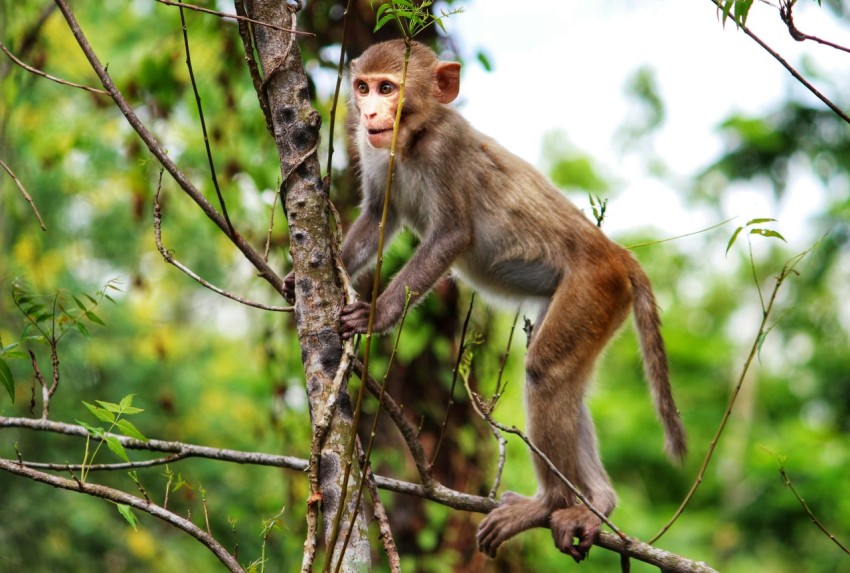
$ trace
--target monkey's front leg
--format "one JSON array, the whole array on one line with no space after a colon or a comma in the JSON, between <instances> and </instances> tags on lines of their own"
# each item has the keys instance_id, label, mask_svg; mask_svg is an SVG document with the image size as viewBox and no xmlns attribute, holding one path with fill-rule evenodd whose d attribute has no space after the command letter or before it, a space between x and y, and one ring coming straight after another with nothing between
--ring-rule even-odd
<instances>
[{"instance_id":1,"label":"monkey's front leg","mask_svg":"<svg viewBox=\"0 0 850 573\"><path fill-rule=\"evenodd\" d=\"M423 240L413 256L387 287L386 291L378 297L373 327L373 332L383 332L391 328L402 316L407 300L407 292L411 294L411 305L423 297L447 271L458 255L467 249L471 241L471 227L457 225L448 228L439 233L433 231ZM350 338L356 334L366 333L370 308L369 302L359 301L342 308L340 316L340 332L344 338Z\"/></svg>"}]
</instances>

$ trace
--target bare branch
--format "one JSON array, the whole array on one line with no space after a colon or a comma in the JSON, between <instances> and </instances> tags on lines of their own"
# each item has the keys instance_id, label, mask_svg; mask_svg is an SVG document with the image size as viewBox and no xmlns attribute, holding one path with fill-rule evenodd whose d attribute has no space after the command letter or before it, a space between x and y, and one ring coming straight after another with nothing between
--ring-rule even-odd
<instances>
[{"instance_id":1,"label":"bare branch","mask_svg":"<svg viewBox=\"0 0 850 573\"><path fill-rule=\"evenodd\" d=\"M0 165L14 181L20 192L28 203L29 203L43 231L47 230L40 214L32 198L28 193L16 175L6 164L1 158L0 160ZM5 47L0 42L0 48L6 51Z\"/></svg>"},{"instance_id":2,"label":"bare branch","mask_svg":"<svg viewBox=\"0 0 850 573\"><path fill-rule=\"evenodd\" d=\"M779 12L781 20L785 23L788 29L789 33L793 39L800 42L808 40L845 52L850 53L850 48L819 38L819 37L803 33L797 28L793 20L793 7L797 0L780 0Z\"/></svg>"},{"instance_id":3,"label":"bare branch","mask_svg":"<svg viewBox=\"0 0 850 573\"><path fill-rule=\"evenodd\" d=\"M287 306L283 307L279 306L268 305L243 298L237 295L224 290L210 283L198 275L193 271L174 258L173 253L164 247L161 236L161 205L159 201L161 186L162 171L160 171L160 180L155 194L154 207L154 233L156 246L166 262L172 265L197 282L208 289L220 295L245 305L264 310L279 312L292 312L295 307Z\"/></svg>"},{"instance_id":4,"label":"bare branch","mask_svg":"<svg viewBox=\"0 0 850 573\"><path fill-rule=\"evenodd\" d=\"M114 434L106 434L119 440L126 449L176 453L183 459L194 457L244 464L279 467L304 472L308 467L308 460L287 456L214 448L178 442L157 440L141 441ZM479 513L487 513L497 507L498 503L490 498L463 493L446 487L432 479L429 487L387 477L375 475L375 483L379 489L416 496L433 501L454 509ZM657 548L631 537L620 537L603 531L596 543L601 547L656 566L667 572L678 573L711 573L715 571L703 563L699 563ZM86 438L90 434L81 426L40 419L0 417L0 427L18 427ZM6 462L16 467L31 471L24 462ZM389 399L384 405L389 413L391 407ZM0 465L0 469L11 471L8 465ZM82 484L85 488L100 487L87 484ZM17 471L12 471L19 475L30 476ZM66 469L68 464L61 464L61 469ZM84 491L78 485L73 490Z\"/></svg>"},{"instance_id":5,"label":"bare branch","mask_svg":"<svg viewBox=\"0 0 850 573\"><path fill-rule=\"evenodd\" d=\"M12 54L2 42L0 42L0 49L16 64L22 68L34 74L63 85L80 89L93 93L106 95L110 95L107 91L71 82L46 73L36 68L29 66Z\"/></svg>"},{"instance_id":6,"label":"bare branch","mask_svg":"<svg viewBox=\"0 0 850 573\"><path fill-rule=\"evenodd\" d=\"M244 16L231 14L181 2L176 2L169 0L155 0L158 2L166 5L186 8L192 10L209 14L222 18L245 21L279 31L302 36L315 37L315 34L307 32L282 27Z\"/></svg>"},{"instance_id":7,"label":"bare branch","mask_svg":"<svg viewBox=\"0 0 850 573\"><path fill-rule=\"evenodd\" d=\"M716 447L725 428L737 398L754 359L763 342L764 338L771 328L768 323L777 295L784 282L795 270L797 264L812 250L810 249L787 261L781 272L775 279L775 284L767 305L762 302L763 316L748 356L742 368L736 385L733 391L726 409L696 477L691 488L672 517L648 543L654 543L663 536L682 514L702 482Z\"/></svg>"},{"instance_id":8,"label":"bare branch","mask_svg":"<svg viewBox=\"0 0 850 573\"><path fill-rule=\"evenodd\" d=\"M201 97L198 89L191 58L191 53L188 35L188 27L186 23L182 2L180 2L180 14L182 33L186 58L185 62L194 94L200 122L210 172L211 180L217 196L221 210L223 216L231 234L235 234L235 230L229 216L224 198L219 185L215 165L212 154Z\"/></svg>"},{"instance_id":9,"label":"bare branch","mask_svg":"<svg viewBox=\"0 0 850 573\"><path fill-rule=\"evenodd\" d=\"M388 558L388 562L392 573L401 573L400 556L392 534L392 530L389 521L385 508L379 494L375 476L371 469L368 458L363 451L361 444L358 439L358 454L361 459L361 465L363 469L362 483L365 483L372 501L372 508L374 516L378 522L379 530L379 536L381 540Z\"/></svg>"},{"instance_id":10,"label":"bare branch","mask_svg":"<svg viewBox=\"0 0 850 573\"><path fill-rule=\"evenodd\" d=\"M283 294L283 280L239 233L231 233L226 222L222 216L177 166L153 135L141 121L118 89L95 53L66 0L55 0L82 50L101 82L131 126L137 133L151 152L175 180L181 188L203 211L207 217L217 225L258 271L260 275L273 286L278 293Z\"/></svg>"},{"instance_id":11,"label":"bare branch","mask_svg":"<svg viewBox=\"0 0 850 573\"><path fill-rule=\"evenodd\" d=\"M196 526L190 521L148 501L115 489L100 485L84 483L76 479L67 479L42 472L26 467L15 461L0 459L0 469L24 477L59 488L84 493L91 496L98 497L120 504L127 505L156 517L184 531L196 539L209 549L232 573L244 573L243 569L232 555L209 534Z\"/></svg>"},{"instance_id":12,"label":"bare branch","mask_svg":"<svg viewBox=\"0 0 850 573\"><path fill-rule=\"evenodd\" d=\"M834 543L844 552L850 555L850 549L840 542L820 521L809 508L806 502L796 490L786 472L784 465L780 460L779 470L783 479L783 483L789 488L797 500L801 505L813 523Z\"/></svg>"},{"instance_id":13,"label":"bare branch","mask_svg":"<svg viewBox=\"0 0 850 573\"><path fill-rule=\"evenodd\" d=\"M834 103L820 92L780 55L756 35L744 24L738 23L738 27L748 36L780 63L790 74L843 120L850 124L850 117ZM710 0L719 10L724 10L720 0Z\"/></svg>"}]
</instances>

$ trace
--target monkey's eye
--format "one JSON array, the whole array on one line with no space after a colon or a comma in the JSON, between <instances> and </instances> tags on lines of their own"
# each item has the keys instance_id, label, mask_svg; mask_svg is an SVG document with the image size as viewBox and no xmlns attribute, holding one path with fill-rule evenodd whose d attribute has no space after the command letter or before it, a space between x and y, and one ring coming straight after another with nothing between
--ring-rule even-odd
<instances>
[{"instance_id":1,"label":"monkey's eye","mask_svg":"<svg viewBox=\"0 0 850 573\"><path fill-rule=\"evenodd\" d=\"M394 89L395 87L391 82L385 81L380 84L379 89L380 93L384 95L390 94Z\"/></svg>"},{"instance_id":2,"label":"monkey's eye","mask_svg":"<svg viewBox=\"0 0 850 573\"><path fill-rule=\"evenodd\" d=\"M356 87L357 91L361 94L367 94L369 90L368 85L366 82L358 82Z\"/></svg>"}]
</instances>

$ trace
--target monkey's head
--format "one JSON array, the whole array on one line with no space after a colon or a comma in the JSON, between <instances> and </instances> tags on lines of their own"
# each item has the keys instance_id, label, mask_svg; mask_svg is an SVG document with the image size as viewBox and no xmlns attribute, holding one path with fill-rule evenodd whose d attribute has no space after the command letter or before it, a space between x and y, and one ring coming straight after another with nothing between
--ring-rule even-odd
<instances>
[{"instance_id":1,"label":"monkey's head","mask_svg":"<svg viewBox=\"0 0 850 573\"><path fill-rule=\"evenodd\" d=\"M352 94L352 104L358 115L358 123L369 144L376 148L387 148L391 146L393 127L399 102L400 87L404 68L405 44L403 40L392 40L371 46L359 57L351 62ZM399 134L402 138L417 125L417 118L430 117L432 107L451 103L458 96L460 79L460 63L440 61L432 50L423 44L414 41L411 48L405 86L405 97Z\"/></svg>"}]
</instances>

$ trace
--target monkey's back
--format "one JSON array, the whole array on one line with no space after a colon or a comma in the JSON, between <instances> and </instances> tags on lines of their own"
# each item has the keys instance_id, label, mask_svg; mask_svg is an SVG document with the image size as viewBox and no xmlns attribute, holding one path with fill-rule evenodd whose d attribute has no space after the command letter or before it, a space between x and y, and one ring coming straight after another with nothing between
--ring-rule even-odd
<instances>
[{"instance_id":1,"label":"monkey's back","mask_svg":"<svg viewBox=\"0 0 850 573\"><path fill-rule=\"evenodd\" d=\"M399 164L403 183L406 163L419 164L418 158L438 155L441 168L427 171L429 181L418 181L406 189L399 188L401 203L410 192L417 194L416 201L434 202L426 210L439 212L435 220L444 220L446 213L468 219L463 223L472 225L473 235L471 247L455 261L454 268L462 277L492 298L513 301L537 297L548 298L572 264L619 258L625 251L609 239L560 191L530 164L507 150L493 139L477 131L455 110L444 106L436 124L429 125L415 142L417 146L405 151ZM421 165L411 170L422 174Z\"/></svg>"}]
</instances>

